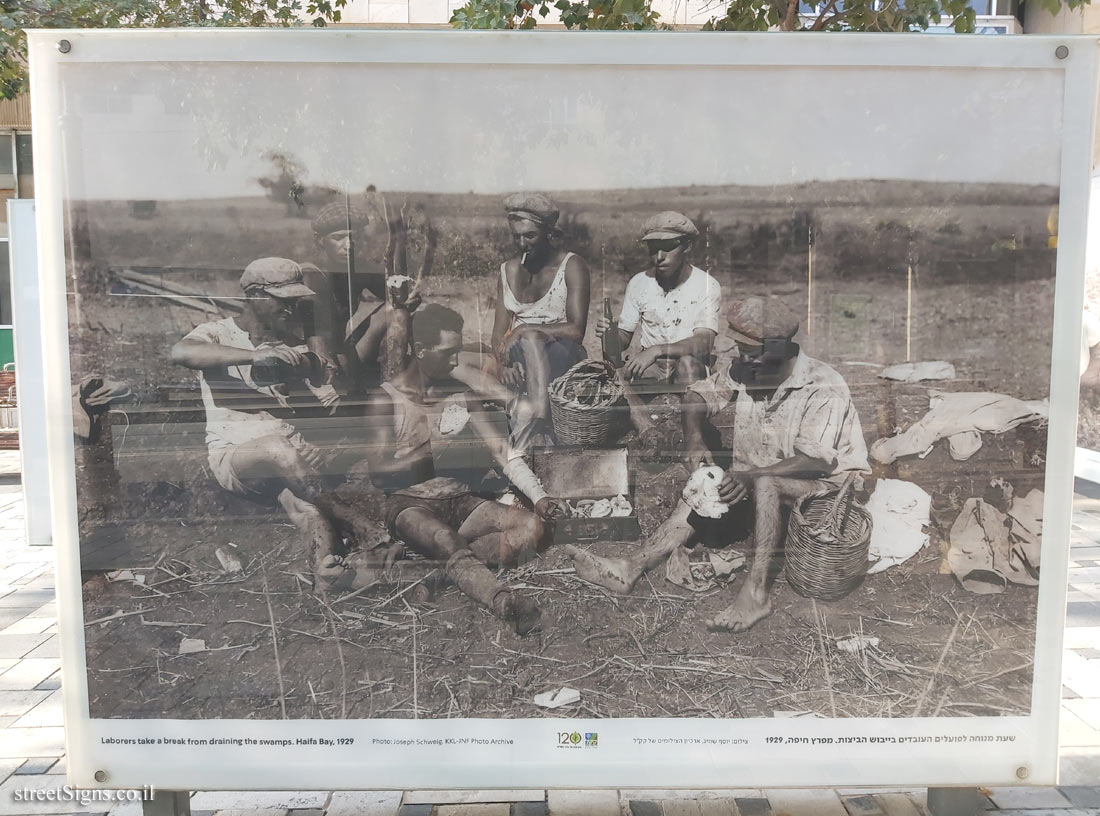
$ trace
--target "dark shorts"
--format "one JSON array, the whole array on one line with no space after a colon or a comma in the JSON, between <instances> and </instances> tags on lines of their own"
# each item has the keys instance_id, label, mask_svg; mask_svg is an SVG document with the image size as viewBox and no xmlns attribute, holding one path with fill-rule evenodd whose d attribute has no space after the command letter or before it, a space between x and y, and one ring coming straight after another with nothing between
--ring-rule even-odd
<instances>
[{"instance_id":1,"label":"dark shorts","mask_svg":"<svg viewBox=\"0 0 1100 816\"><path fill-rule=\"evenodd\" d=\"M409 508L417 508L427 512L456 531L472 513L489 499L470 493L447 498L427 498L396 493L387 496L385 506L385 520L387 529L397 538L396 522L400 514Z\"/></svg>"},{"instance_id":2,"label":"dark shorts","mask_svg":"<svg viewBox=\"0 0 1100 816\"><path fill-rule=\"evenodd\" d=\"M544 345L549 363L551 381L561 376L571 367L587 357L585 349L579 344L571 340L555 338ZM516 344L509 353L509 364L515 364L524 362L522 349L520 345Z\"/></svg>"}]
</instances>

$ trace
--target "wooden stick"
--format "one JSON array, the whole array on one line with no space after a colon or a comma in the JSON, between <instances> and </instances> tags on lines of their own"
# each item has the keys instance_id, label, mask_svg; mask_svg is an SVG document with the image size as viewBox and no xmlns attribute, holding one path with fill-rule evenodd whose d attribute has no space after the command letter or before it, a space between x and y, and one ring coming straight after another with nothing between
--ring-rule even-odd
<instances>
[{"instance_id":1,"label":"wooden stick","mask_svg":"<svg viewBox=\"0 0 1100 816\"><path fill-rule=\"evenodd\" d=\"M832 718L836 718L836 705L827 653L825 647L822 625L818 612L816 604L816 600L811 599L813 612L815 619L815 626L817 633L819 646L821 651L826 683L829 693L829 699Z\"/></svg>"},{"instance_id":2,"label":"wooden stick","mask_svg":"<svg viewBox=\"0 0 1100 816\"><path fill-rule=\"evenodd\" d=\"M266 575L266 570L261 567L262 578L265 597L269 617L271 634L273 645L280 694L279 701L283 720L288 719L287 715L285 700L285 688L280 659L276 627L270 597Z\"/></svg>"},{"instance_id":3,"label":"wooden stick","mask_svg":"<svg viewBox=\"0 0 1100 816\"><path fill-rule=\"evenodd\" d=\"M924 703L934 684L938 674L957 634L962 617L957 614L957 618L955 624L940 654L939 658L927 683L918 700L914 709L913 717L919 717Z\"/></svg>"}]
</instances>

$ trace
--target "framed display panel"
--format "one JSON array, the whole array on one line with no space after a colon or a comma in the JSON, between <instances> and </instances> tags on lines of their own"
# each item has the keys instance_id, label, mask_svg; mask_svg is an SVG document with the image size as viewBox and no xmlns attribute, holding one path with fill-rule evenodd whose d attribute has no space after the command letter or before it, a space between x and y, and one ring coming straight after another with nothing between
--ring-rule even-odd
<instances>
[{"instance_id":1,"label":"framed display panel","mask_svg":"<svg viewBox=\"0 0 1100 816\"><path fill-rule=\"evenodd\" d=\"M30 36L49 453L70 779L79 786L188 788L734 787L1054 783L1086 218L1097 48L1094 39L939 37L194 30L33 32ZM575 422L556 403L540 424L540 363L555 377L579 356L601 357L604 303L622 328L637 409L586 435L608 412L574 402ZM717 523L679 503L689 475L679 460L706 452L733 476L718 490L732 505ZM840 526L789 523L794 495L820 489ZM861 551L848 526L863 505L874 522L867 558L841 564L828 541ZM531 468L566 499L559 511L591 517L553 526ZM419 309L386 306L403 297L399 274L413 278ZM663 355L672 385L649 378Z\"/></svg>"}]
</instances>

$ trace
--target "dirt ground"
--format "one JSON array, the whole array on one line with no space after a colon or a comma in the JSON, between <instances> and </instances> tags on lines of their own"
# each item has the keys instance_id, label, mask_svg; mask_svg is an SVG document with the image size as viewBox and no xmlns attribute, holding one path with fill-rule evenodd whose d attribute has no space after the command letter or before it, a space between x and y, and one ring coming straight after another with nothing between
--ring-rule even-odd
<instances>
[{"instance_id":1,"label":"dirt ground","mask_svg":"<svg viewBox=\"0 0 1100 816\"><path fill-rule=\"evenodd\" d=\"M968 462L953 462L940 444L926 459L907 457L873 476L914 480L934 497L929 544L909 562L870 577L841 602L814 602L795 594L780 573L773 589L773 614L744 635L709 633L702 622L730 602L738 582L697 596L670 583L655 569L626 597L581 582L559 549L500 577L537 600L544 614L538 631L522 640L444 581L430 563L409 557L389 580L354 596L321 598L311 592L305 548L284 515L221 490L208 475L194 378L168 361L167 349L193 325L217 317L120 287L109 270L141 267L206 295L232 296L243 264L264 254L313 259L307 219L289 217L281 203L257 201L159 203L154 216L134 217L122 201L74 207L79 244L71 308L73 373L104 371L131 382L140 402L112 415L104 443L77 450L91 716L201 718L660 716L756 717L810 712L826 716L983 716L1027 713L1030 705L1036 590L1015 585L996 597L969 594L941 566L947 531L967 497L1001 500L989 481L1001 476L1022 493L1042 485L1046 443L1042 426L983 436L983 448ZM1030 399L1048 395L1054 252L1044 248L1053 190L868 183L760 190L694 188L560 196L568 238L593 268L593 311L605 295L618 307L627 278L646 265L635 232L654 202L689 213L705 231L695 259L717 276L728 294L779 294L806 317L799 339L809 353L834 365L850 384L868 443L909 425L927 411L928 387L884 384L877 370L907 359L950 359L959 371L955 382L929 384L949 390L991 390ZM463 311L469 340L489 331L495 270L510 251L495 197L440 196L423 200L439 231L439 249L425 295ZM654 401L667 443L657 462L630 457L638 517L645 534L668 515L686 475L673 461L682 443L673 400ZM534 706L533 695L563 686L580 689L581 703L552 712ZM853 633L879 640L853 656L837 648L836 641ZM226 573L214 553L217 548L239 555L242 572ZM183 639L202 639L206 650L180 655ZM604 540L590 546L611 555L628 545ZM801 237L814 224L813 248Z\"/></svg>"}]
</instances>

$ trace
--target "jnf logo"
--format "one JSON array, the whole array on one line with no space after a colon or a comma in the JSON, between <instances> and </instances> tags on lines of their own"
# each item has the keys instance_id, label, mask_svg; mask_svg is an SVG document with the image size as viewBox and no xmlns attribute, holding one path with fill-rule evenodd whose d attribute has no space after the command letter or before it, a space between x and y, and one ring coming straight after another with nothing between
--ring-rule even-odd
<instances>
[{"instance_id":1,"label":"jnf logo","mask_svg":"<svg viewBox=\"0 0 1100 816\"><path fill-rule=\"evenodd\" d=\"M572 732L557 732L557 746L560 748L581 748L582 736L579 732L574 731Z\"/></svg>"}]
</instances>

